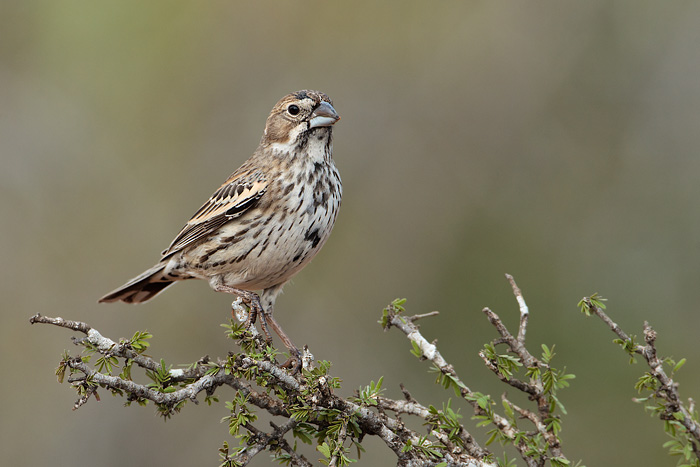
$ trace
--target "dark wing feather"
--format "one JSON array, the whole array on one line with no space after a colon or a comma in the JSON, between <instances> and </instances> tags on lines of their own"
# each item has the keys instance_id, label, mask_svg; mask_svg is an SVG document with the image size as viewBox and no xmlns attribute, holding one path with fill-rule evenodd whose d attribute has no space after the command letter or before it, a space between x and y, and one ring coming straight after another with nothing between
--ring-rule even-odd
<instances>
[{"instance_id":1,"label":"dark wing feather","mask_svg":"<svg viewBox=\"0 0 700 467\"><path fill-rule=\"evenodd\" d=\"M162 252L163 257L172 254L200 240L215 231L227 222L239 216L256 204L266 191L268 183L265 176L259 171L249 172L235 172L210 198L192 217L172 242L168 249Z\"/></svg>"}]
</instances>

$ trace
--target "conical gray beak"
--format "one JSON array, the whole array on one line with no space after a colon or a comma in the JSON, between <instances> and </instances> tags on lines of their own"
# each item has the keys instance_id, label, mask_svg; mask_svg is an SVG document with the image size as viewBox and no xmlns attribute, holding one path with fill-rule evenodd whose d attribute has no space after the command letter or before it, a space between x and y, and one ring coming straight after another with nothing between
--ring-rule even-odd
<instances>
[{"instance_id":1,"label":"conical gray beak","mask_svg":"<svg viewBox=\"0 0 700 467\"><path fill-rule=\"evenodd\" d=\"M333 107L333 106L326 102L322 102L313 112L309 121L309 128L322 127L326 127L331 126L341 119Z\"/></svg>"}]
</instances>

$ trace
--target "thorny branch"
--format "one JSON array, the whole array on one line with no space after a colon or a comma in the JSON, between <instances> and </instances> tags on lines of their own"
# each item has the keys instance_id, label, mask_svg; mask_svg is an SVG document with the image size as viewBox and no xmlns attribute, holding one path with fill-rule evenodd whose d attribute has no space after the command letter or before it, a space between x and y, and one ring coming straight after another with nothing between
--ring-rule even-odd
<instances>
[{"instance_id":1,"label":"thorny branch","mask_svg":"<svg viewBox=\"0 0 700 467\"><path fill-rule=\"evenodd\" d=\"M231 452L226 442L221 450L222 466L230 467L247 465L253 457L265 450L271 451L278 461L304 467L313 465L284 438L290 434L303 440L318 439L318 450L326 457L325 464L333 466L347 465L352 460L347 457L348 447L361 441L364 436L376 436L396 454L398 466L456 466L495 467L495 454L480 445L459 420L461 416L447 404L441 409L423 406L401 385L405 400L392 400L381 395L381 381L357 391L355 396L347 399L335 394L339 380L330 376L323 362L316 368L310 360L301 373L292 374L276 362L274 349L267 347L263 340L232 323L230 336L238 341L244 351L213 360L206 356L187 368L174 369L143 353L147 345L137 339L112 341L85 323L37 315L30 322L64 327L83 334L83 338L73 338L74 344L86 348L82 356L63 356L57 374L69 371L69 381L77 390L80 397L73 408L79 408L101 389L127 396L127 403L153 401L161 415L168 417L180 410L187 401L197 403L199 394L205 393L207 402L217 400L214 394L222 385L235 389L236 395L230 404L229 430L241 439L241 445ZM514 446L529 467L540 467L549 462L554 466L570 465L560 446L557 389L567 386L569 376L548 366L553 354L547 347L541 360L530 353L525 344L529 310L521 292L511 275L506 275L519 306L520 320L517 335L513 335L494 312L487 308L482 310L499 335L479 353L486 365L502 381L526 394L537 406L533 409L518 406L503 395L504 415L495 412L492 398L468 387L438 350L436 344L428 342L415 323L419 320L436 316L437 311L405 317L402 301L396 300L386 308L381 322L385 329L397 327L413 342L415 355L432 362L439 375L438 380L445 388L451 387L471 406L480 425L492 424L491 438ZM252 405L284 420L280 425L271 423L272 431L266 432L255 426L256 417L247 406ZM427 427L427 435L408 429L401 419L403 415L419 417ZM142 368L156 384L141 384L131 378L131 365ZM534 428L524 432L517 420L527 420ZM115 376L112 367L118 367L123 362L123 371ZM95 363L88 361L92 354L101 356ZM498 346L506 346L506 353L497 353ZM521 368L526 371L525 375L516 377Z\"/></svg>"},{"instance_id":2,"label":"thorny branch","mask_svg":"<svg viewBox=\"0 0 700 467\"><path fill-rule=\"evenodd\" d=\"M524 344L526 336L526 329L529 316L529 309L525 301L521 291L515 282L514 278L510 274L506 274L507 279L511 285L514 294L519 305L520 311L520 322L517 340Z\"/></svg>"},{"instance_id":3,"label":"thorny branch","mask_svg":"<svg viewBox=\"0 0 700 467\"><path fill-rule=\"evenodd\" d=\"M503 396L504 402L524 418L532 422L544 443L544 447L537 446L537 441L531 442L518 427L514 418L501 416L484 403L484 395L470 389L459 377L452 366L444 358L433 343L429 343L420 333L414 322L416 317L404 317L401 313L404 309L395 303L388 308L388 313L384 320L386 329L392 326L402 330L423 358L431 361L447 383L453 385L465 401L471 405L477 418L488 419L497 429L502 442L512 442L528 466L543 466L548 460L559 465L568 465L569 461L563 453L558 435L559 417L555 413L558 403L555 394L556 389L567 386L566 379L573 377L550 368L549 364L533 356L525 346L526 329L529 315L529 310L521 292L511 275L506 275L518 303L520 311L520 323L517 337L514 337L496 314L487 308L483 310L491 324L496 328L501 337L491 342L491 349L500 344L505 344L513 357L497 355L488 348L479 353L487 367L493 371L501 380L519 390L528 394L530 399L536 402L537 408L535 412L519 408ZM514 377L511 370L504 366L503 361L510 362L516 367L523 366L528 370L529 381L525 382ZM554 379L558 382L550 385L543 383L544 377ZM404 410L417 410L417 406L403 403Z\"/></svg>"},{"instance_id":4,"label":"thorny branch","mask_svg":"<svg viewBox=\"0 0 700 467\"><path fill-rule=\"evenodd\" d=\"M117 342L105 337L85 323L36 315L29 320L33 324L50 324L83 333L84 338L73 338L74 343L106 358L123 359L125 366L131 362L147 371L162 374L163 387L138 383L122 374L117 376L91 367L86 358L65 356L60 365L70 372L69 382L78 390L80 397L73 408L79 408L102 388L117 394L126 394L129 401L150 401L156 404L160 413L167 417L180 410L186 401L197 403L197 396L203 392L209 397L221 386L231 387L241 395L240 399L268 412L272 415L287 418L286 422L267 433L255 427L252 421L243 421L240 426L248 432L243 446L230 455L227 444L222 457L226 466L245 466L256 455L265 450L276 452L292 465L303 466L313 465L302 455L298 454L284 437L299 425L299 413L309 412L303 423L313 426L328 438L327 432L334 419L347 421L334 440L338 449L328 461L333 465L346 465L348 460L341 457L345 440L357 443L364 435L377 436L396 454L399 466L432 466L442 462L449 466L487 467L494 465L488 460L490 453L479 447L466 431L459 434L467 446L456 445L439 429L431 430L435 437L445 443L426 447L424 436L406 427L400 419L388 416L387 412L403 413L418 416L424 419L435 416L424 410L406 411L402 403L374 395L368 401L357 398L345 399L333 393L330 375L308 372L292 375L272 359L264 359L261 355L248 353L231 354L226 358L212 362L208 356L186 369L163 369L163 363L136 351L128 341ZM352 422L359 429L359 433L350 432L347 424Z\"/></svg>"},{"instance_id":5,"label":"thorny branch","mask_svg":"<svg viewBox=\"0 0 700 467\"><path fill-rule=\"evenodd\" d=\"M644 358L650 370L649 373L655 382L650 388L654 390L654 398L663 404L663 410L659 411L659 418L674 423L680 423L688 435L687 440L696 458L700 461L700 424L698 424L693 399L689 400L687 406L682 400L679 394L678 385L667 373L663 366L664 361L658 357L656 346L657 333L648 322L644 322L643 329L645 345L639 344L604 312L603 299L595 295L591 297L584 297L579 304L584 312L589 315L594 314L604 322L619 339L619 343L631 354L639 355Z\"/></svg>"},{"instance_id":6,"label":"thorny branch","mask_svg":"<svg viewBox=\"0 0 700 467\"><path fill-rule=\"evenodd\" d=\"M31 324L50 324L84 334L81 338L72 338L74 344L85 349L80 357L64 354L56 374L61 382L67 371L69 381L80 395L73 408L80 408L102 389L127 397L127 403L152 401L165 418L179 411L186 402L198 403L198 395L204 391L208 403L218 400L213 394L224 385L237 391L234 400L227 404L231 410L229 428L242 442L231 454L227 441L220 451L223 467L246 466L254 456L266 450L271 451L278 461L290 465L307 467L313 465L284 438L290 434L307 442L315 438L328 466L348 465L347 445L358 445L364 436L377 436L396 454L398 466L454 466L495 467L495 454L480 445L458 420L462 417L450 408L450 401L440 409L423 406L400 384L405 400L392 400L381 395L381 380L357 391L354 398L344 399L335 394L339 380L328 375L328 362L314 368L312 355L307 352L302 374L291 374L275 361L275 351L253 332L231 326L230 338L237 339L243 351L215 361L206 356L185 369L173 369L143 353L149 333L138 333L130 340L112 341L84 322L47 317L37 314L30 319ZM437 311L411 316L404 316L403 300L396 300L385 309L381 322L385 330L395 327L401 330L413 344L413 354L433 364L440 383L446 388L452 387L472 408L479 425L492 425L490 444L495 438L504 444L512 444L529 467L542 467L548 462L555 467L572 465L563 453L559 437L561 404L555 395L573 376L550 367L553 350L544 345L541 359L535 356L526 347L529 310L522 293L511 275L506 275L519 306L520 318L517 336L511 333L496 313L485 307L483 311L498 334L479 354L485 364L501 381L526 394L536 407L521 407L502 395L504 415L496 413L492 398L468 387L436 347L421 334L416 321L438 315ZM637 343L604 312L603 298L594 295L579 302L583 312L597 315L618 337L617 342L632 355L642 355L650 369L637 385L637 389L651 391L651 396L637 401L655 400L658 406L649 406L665 423L676 444L669 445L672 454L696 457L700 462L700 427L694 401L682 402L673 375L683 363L659 358L656 346L656 333L648 323L644 322L644 344ZM270 422L272 430L267 433L254 425L255 419L247 404L284 419L280 425ZM407 428L402 419L403 415L419 417L428 428L426 436ZM143 369L155 383L141 385L131 378L132 365ZM534 428L526 432L517 425L522 419ZM119 375L113 375L113 367L123 368ZM505 353L498 353L498 346L506 346ZM101 356L91 365L92 354ZM670 363L673 369L668 372L663 366Z\"/></svg>"}]
</instances>

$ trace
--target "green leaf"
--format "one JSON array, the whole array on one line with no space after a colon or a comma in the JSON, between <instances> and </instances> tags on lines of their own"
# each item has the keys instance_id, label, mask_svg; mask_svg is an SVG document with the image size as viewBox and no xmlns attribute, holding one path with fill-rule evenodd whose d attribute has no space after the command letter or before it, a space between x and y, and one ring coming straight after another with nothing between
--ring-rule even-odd
<instances>
[{"instance_id":1,"label":"green leaf","mask_svg":"<svg viewBox=\"0 0 700 467\"><path fill-rule=\"evenodd\" d=\"M674 366L673 371L674 373L678 371L679 369L683 367L683 366L686 362L686 358L683 358Z\"/></svg>"},{"instance_id":2,"label":"green leaf","mask_svg":"<svg viewBox=\"0 0 700 467\"><path fill-rule=\"evenodd\" d=\"M589 297L585 297L579 301L577 305L580 309L580 311L590 317L592 310L593 312L594 307L600 308L603 311L606 307L603 302L608 301L596 292Z\"/></svg>"},{"instance_id":3,"label":"green leaf","mask_svg":"<svg viewBox=\"0 0 700 467\"><path fill-rule=\"evenodd\" d=\"M402 299L397 298L392 301L391 305L399 312L405 312L405 308L401 305L403 305L407 302L407 298L400 298Z\"/></svg>"},{"instance_id":4,"label":"green leaf","mask_svg":"<svg viewBox=\"0 0 700 467\"><path fill-rule=\"evenodd\" d=\"M423 353L420 347L415 341L411 341L412 347L411 353L418 358L419 358L423 357Z\"/></svg>"},{"instance_id":5,"label":"green leaf","mask_svg":"<svg viewBox=\"0 0 700 467\"><path fill-rule=\"evenodd\" d=\"M325 458L330 459L331 455L331 449L329 445L325 442L316 447L316 450L320 452Z\"/></svg>"}]
</instances>

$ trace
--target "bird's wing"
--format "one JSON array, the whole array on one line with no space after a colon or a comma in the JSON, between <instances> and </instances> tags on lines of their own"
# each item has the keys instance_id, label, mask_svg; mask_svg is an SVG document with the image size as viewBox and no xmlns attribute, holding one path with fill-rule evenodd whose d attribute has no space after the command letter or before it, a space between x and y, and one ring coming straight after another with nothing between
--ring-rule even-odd
<instances>
[{"instance_id":1,"label":"bird's wing","mask_svg":"<svg viewBox=\"0 0 700 467\"><path fill-rule=\"evenodd\" d=\"M172 242L168 248L162 252L162 256L168 256L198 241L216 230L227 222L239 216L256 204L266 191L268 186L267 179L261 171L244 171L240 170L232 174L229 178L191 218Z\"/></svg>"}]
</instances>

